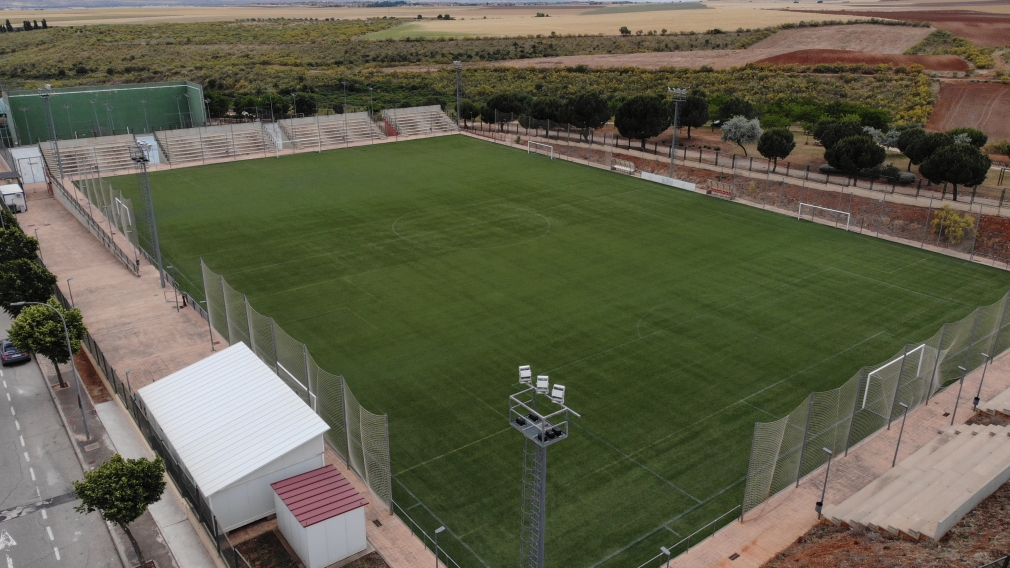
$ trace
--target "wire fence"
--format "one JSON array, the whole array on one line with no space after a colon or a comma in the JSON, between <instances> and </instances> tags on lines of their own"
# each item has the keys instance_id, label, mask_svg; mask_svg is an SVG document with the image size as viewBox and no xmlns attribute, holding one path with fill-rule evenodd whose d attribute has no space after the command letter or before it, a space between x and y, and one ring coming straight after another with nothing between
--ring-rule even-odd
<instances>
[{"instance_id":1,"label":"wire fence","mask_svg":"<svg viewBox=\"0 0 1010 568\"><path fill-rule=\"evenodd\" d=\"M814 392L790 414L774 422L756 423L741 515L753 510L771 496L793 484L826 462L830 452L835 455L846 453L851 447L925 402L940 389L964 376L1010 346L1010 333L1005 332L1010 325L1010 291L1002 299L991 305L979 307L971 314L957 322L944 324L932 337L921 343L907 344L891 358L877 365L863 368L839 388L825 392Z\"/></svg>"},{"instance_id":2,"label":"wire fence","mask_svg":"<svg viewBox=\"0 0 1010 568\"><path fill-rule=\"evenodd\" d=\"M234 290L222 276L211 271L201 260L202 277L210 325L231 344L243 342L282 378L331 428L325 436L329 444L351 468L363 479L378 498L392 511L392 492L388 424L388 416L371 413L359 404L342 376L329 373L317 365L309 353L307 346L290 336L269 317L262 315L251 307L246 296Z\"/></svg>"}]
</instances>

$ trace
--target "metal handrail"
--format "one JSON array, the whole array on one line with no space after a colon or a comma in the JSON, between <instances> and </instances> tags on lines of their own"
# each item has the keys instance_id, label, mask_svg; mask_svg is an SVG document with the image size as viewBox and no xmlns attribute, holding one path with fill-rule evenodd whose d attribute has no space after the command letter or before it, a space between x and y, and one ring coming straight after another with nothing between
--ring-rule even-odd
<instances>
[{"instance_id":1,"label":"metal handrail","mask_svg":"<svg viewBox=\"0 0 1010 568\"><path fill-rule=\"evenodd\" d=\"M734 513L743 506L742 505L738 505L697 530L668 548L668 550L672 551L686 542L687 543L687 547L682 554L688 552L691 547L691 539L726 517ZM639 566L638 568L642 568L667 555L664 553L660 553Z\"/></svg>"},{"instance_id":2,"label":"metal handrail","mask_svg":"<svg viewBox=\"0 0 1010 568\"><path fill-rule=\"evenodd\" d=\"M1010 555L1007 555L996 560L978 567L979 568L1010 568Z\"/></svg>"},{"instance_id":3,"label":"metal handrail","mask_svg":"<svg viewBox=\"0 0 1010 568\"><path fill-rule=\"evenodd\" d=\"M434 551L428 544L429 539L434 547L434 539L430 536L407 514L405 510L394 501L392 501L395 515L408 521L411 532L421 540L426 549ZM439 545L438 550L439 558L444 558L446 567L450 565L456 568L461 568L459 564L449 556L447 552ZM395 509L399 509L399 513L395 513ZM419 531L420 535L417 534Z\"/></svg>"}]
</instances>

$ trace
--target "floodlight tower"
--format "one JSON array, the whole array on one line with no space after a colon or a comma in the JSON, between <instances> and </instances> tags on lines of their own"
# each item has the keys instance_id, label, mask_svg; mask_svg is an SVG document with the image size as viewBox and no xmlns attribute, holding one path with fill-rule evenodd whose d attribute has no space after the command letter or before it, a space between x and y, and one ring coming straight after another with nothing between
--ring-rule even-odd
<instances>
[{"instance_id":1,"label":"floodlight tower","mask_svg":"<svg viewBox=\"0 0 1010 568\"><path fill-rule=\"evenodd\" d=\"M688 93L686 89L678 88L672 88L668 87L668 90L671 94L675 107L673 127L670 155L670 168L669 177L673 178L674 172L675 148L676 143L677 131L679 127L679 111L681 103L686 101Z\"/></svg>"},{"instance_id":2,"label":"floodlight tower","mask_svg":"<svg viewBox=\"0 0 1010 568\"><path fill-rule=\"evenodd\" d=\"M456 122L457 130L459 130L460 115L461 109L461 97L462 93L461 80L462 65L461 61L453 61L453 65L456 75Z\"/></svg>"},{"instance_id":3,"label":"floodlight tower","mask_svg":"<svg viewBox=\"0 0 1010 568\"><path fill-rule=\"evenodd\" d=\"M153 201L151 194L147 169L147 164L149 161L148 155L140 145L130 147L130 156L132 161L136 163L140 170L138 174L138 183L140 187L141 195L146 202L146 206L149 225L151 231L153 247L160 278L160 286L165 289L165 277L159 239L156 225Z\"/></svg>"},{"instance_id":4,"label":"floodlight tower","mask_svg":"<svg viewBox=\"0 0 1010 568\"><path fill-rule=\"evenodd\" d=\"M520 568L545 568L547 466L547 447L569 437L569 414L582 418L579 414L565 405L565 386L556 384L551 388L548 375L537 375L535 385L529 365L519 367L520 383L525 388L509 397L509 420L511 425L525 437L523 469L521 542L520 547Z\"/></svg>"},{"instance_id":5,"label":"floodlight tower","mask_svg":"<svg viewBox=\"0 0 1010 568\"><path fill-rule=\"evenodd\" d=\"M52 138L59 174L62 181L64 175L63 170L61 155L59 150L57 137L52 112L50 98L52 92L52 88L50 84L46 84L44 89L39 89L39 95L45 102L50 132Z\"/></svg>"}]
</instances>

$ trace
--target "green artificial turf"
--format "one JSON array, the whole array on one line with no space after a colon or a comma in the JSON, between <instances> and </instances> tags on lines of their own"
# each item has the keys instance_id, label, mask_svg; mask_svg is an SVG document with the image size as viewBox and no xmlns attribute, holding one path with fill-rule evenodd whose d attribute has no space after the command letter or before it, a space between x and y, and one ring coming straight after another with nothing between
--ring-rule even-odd
<instances>
[{"instance_id":1,"label":"green artificial turf","mask_svg":"<svg viewBox=\"0 0 1010 568\"><path fill-rule=\"evenodd\" d=\"M937 328L1003 296L1010 282L1006 272L577 164L557 161L461 136L437 138L164 171L150 174L165 261L179 268L183 285L202 297L198 257L308 348L322 368L344 375L363 406L389 416L395 499L429 531L442 523L449 529L440 541L461 566L513 566L518 558L522 437L507 425L507 398L517 387L517 366L524 364L568 387L568 404L582 414L568 439L550 448L547 563L554 568L635 566L741 502L754 422L777 419L792 410L810 391L835 388L864 366L882 362L909 342L928 338ZM131 192L134 180L112 181Z\"/></svg>"}]
</instances>

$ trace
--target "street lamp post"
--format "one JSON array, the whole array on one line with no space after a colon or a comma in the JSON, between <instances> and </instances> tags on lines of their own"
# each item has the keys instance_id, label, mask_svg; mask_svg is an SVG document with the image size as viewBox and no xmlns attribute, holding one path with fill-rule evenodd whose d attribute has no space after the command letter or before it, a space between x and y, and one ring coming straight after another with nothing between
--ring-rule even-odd
<instances>
[{"instance_id":1,"label":"street lamp post","mask_svg":"<svg viewBox=\"0 0 1010 568\"><path fill-rule=\"evenodd\" d=\"M445 526L441 526L434 531L434 542L435 564L435 568L438 568L439 564L439 558L438 535L445 530Z\"/></svg>"},{"instance_id":2,"label":"street lamp post","mask_svg":"<svg viewBox=\"0 0 1010 568\"><path fill-rule=\"evenodd\" d=\"M906 419L908 414L909 406L903 402L899 402L898 405L902 407L904 410L902 422L899 432L899 436L897 441L896 446L894 457L892 461L892 467L895 466L902 437Z\"/></svg>"},{"instance_id":3,"label":"street lamp post","mask_svg":"<svg viewBox=\"0 0 1010 568\"><path fill-rule=\"evenodd\" d=\"M66 281L68 285L68 292L69 294L72 307L75 307L75 305L72 294L72 290L70 282L75 278L71 277L66 280Z\"/></svg>"},{"instance_id":4,"label":"street lamp post","mask_svg":"<svg viewBox=\"0 0 1010 568\"><path fill-rule=\"evenodd\" d=\"M297 111L297 95L296 91L291 93L292 99L292 120L296 117Z\"/></svg>"},{"instance_id":5,"label":"street lamp post","mask_svg":"<svg viewBox=\"0 0 1010 568\"><path fill-rule=\"evenodd\" d=\"M345 129L345 147L349 146L349 139L347 119L347 82L342 80L343 88L343 99L344 99L342 108L343 112L343 118Z\"/></svg>"},{"instance_id":6,"label":"street lamp post","mask_svg":"<svg viewBox=\"0 0 1010 568\"><path fill-rule=\"evenodd\" d=\"M74 354L69 337L69 333L64 316L61 312L54 307L46 303L36 302L15 302L10 305L17 307L29 305L39 305L44 306L55 312L60 318L64 328L67 347L76 387L78 404L86 437L86 441L91 439L87 423L86 414L84 411L81 392L80 379L73 358Z\"/></svg>"},{"instance_id":7,"label":"street lamp post","mask_svg":"<svg viewBox=\"0 0 1010 568\"><path fill-rule=\"evenodd\" d=\"M165 288L165 275L156 223L153 201L150 190L149 180L147 172L147 164L149 160L144 151L139 147L130 147L130 154L131 160L135 162L140 169L139 178L141 191L141 195L146 201L149 220L149 226L151 231L155 256L160 278L160 287Z\"/></svg>"},{"instance_id":8,"label":"street lamp post","mask_svg":"<svg viewBox=\"0 0 1010 568\"><path fill-rule=\"evenodd\" d=\"M132 371L132 367L125 370L126 379L129 392L132 394L132 385L131 387L129 376Z\"/></svg>"},{"instance_id":9,"label":"street lamp post","mask_svg":"<svg viewBox=\"0 0 1010 568\"><path fill-rule=\"evenodd\" d=\"M209 107L210 101L209 97L204 99L205 109L205 126L209 126L210 112Z\"/></svg>"},{"instance_id":10,"label":"street lamp post","mask_svg":"<svg viewBox=\"0 0 1010 568\"><path fill-rule=\"evenodd\" d=\"M991 361L991 357L985 353L979 353L985 358L985 362L982 375L976 396L974 397L973 406L973 410L977 408L980 401L980 396L984 380L988 365Z\"/></svg>"},{"instance_id":11,"label":"street lamp post","mask_svg":"<svg viewBox=\"0 0 1010 568\"><path fill-rule=\"evenodd\" d=\"M205 308L204 308L207 315L208 329L209 333L212 352L216 351L214 345L213 330L210 319L209 307L206 300L200 300L199 303L203 304Z\"/></svg>"},{"instance_id":12,"label":"street lamp post","mask_svg":"<svg viewBox=\"0 0 1010 568\"><path fill-rule=\"evenodd\" d=\"M959 382L959 388L957 398L955 401L955 406L951 418L951 426L953 426L956 416L956 414L963 387L965 376L967 371L965 367L961 366L956 367L961 371L961 376Z\"/></svg>"},{"instance_id":13,"label":"street lamp post","mask_svg":"<svg viewBox=\"0 0 1010 568\"><path fill-rule=\"evenodd\" d=\"M679 109L682 102L686 101L687 95L687 90L680 88L667 88L671 95L675 105L674 119L670 153L670 164L669 177L673 178L674 174L675 151L677 132L679 125Z\"/></svg>"},{"instance_id":14,"label":"street lamp post","mask_svg":"<svg viewBox=\"0 0 1010 568\"><path fill-rule=\"evenodd\" d=\"M670 550L665 547L660 547L660 549L661 553L666 555L667 559L666 566L666 568L670 568L669 567L671 560L672 554Z\"/></svg>"},{"instance_id":15,"label":"street lamp post","mask_svg":"<svg viewBox=\"0 0 1010 568\"><path fill-rule=\"evenodd\" d=\"M825 447L821 450L828 454L828 458L826 472L820 501L816 502L815 508L818 515L818 519L820 519L824 501L826 495L826 491L830 470L831 461L833 456L833 451Z\"/></svg>"},{"instance_id":16,"label":"street lamp post","mask_svg":"<svg viewBox=\"0 0 1010 568\"><path fill-rule=\"evenodd\" d=\"M370 135L370 143L374 145L374 127L373 104L373 87L369 85L369 120L371 124L369 129Z\"/></svg>"}]
</instances>

